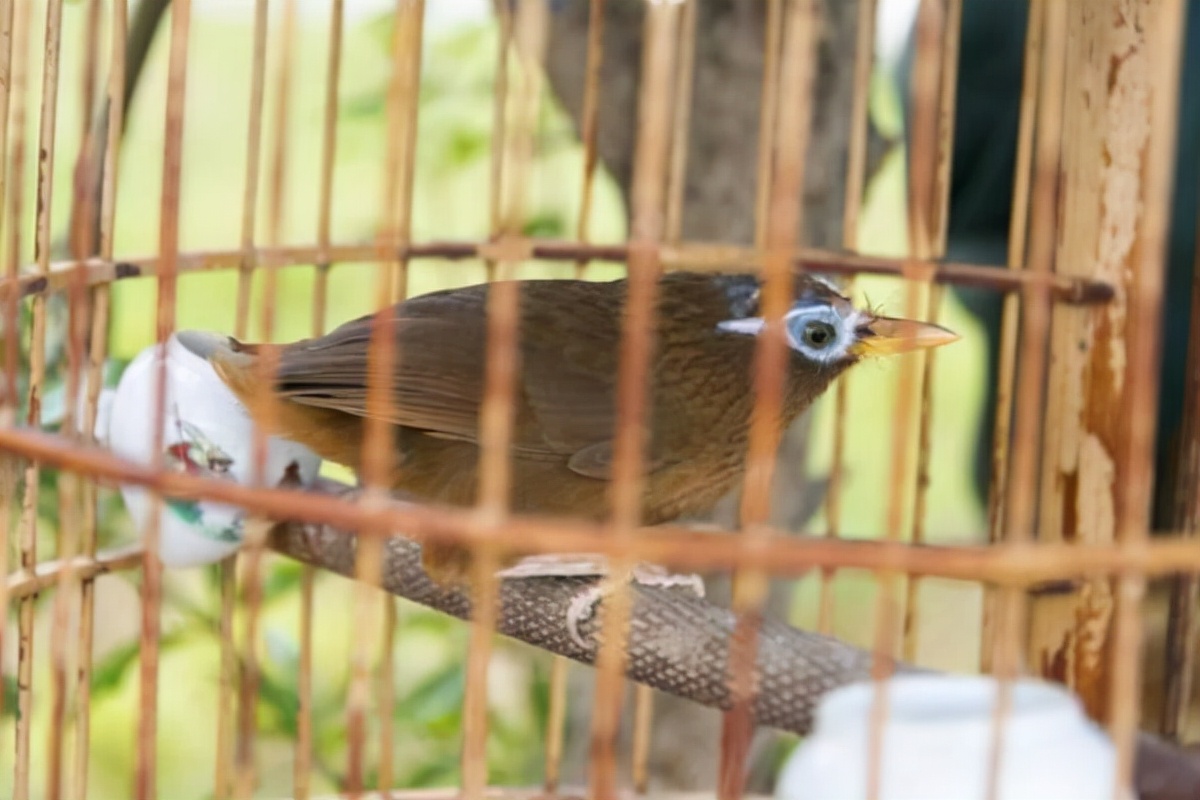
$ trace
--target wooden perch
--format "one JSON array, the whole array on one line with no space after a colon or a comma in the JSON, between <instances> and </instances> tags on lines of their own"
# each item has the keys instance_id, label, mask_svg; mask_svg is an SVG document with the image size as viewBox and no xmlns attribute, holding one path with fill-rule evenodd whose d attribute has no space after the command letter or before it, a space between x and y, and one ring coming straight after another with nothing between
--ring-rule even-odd
<instances>
[{"instance_id":1,"label":"wooden perch","mask_svg":"<svg viewBox=\"0 0 1200 800\"><path fill-rule=\"evenodd\" d=\"M732 611L683 591L632 585L633 606L628 643L627 676L634 681L710 707L729 708L727 677L729 645L736 621ZM757 662L759 690L753 708L757 723L803 735L811 729L814 710L821 697L834 688L869 678L872 654L832 638L803 631L777 621L763 620ZM592 578L540 578L503 581L500 585L498 633L589 665L599 650L579 648L567 631L566 610L571 600ZM1200 756L1144 733L1137 741L1136 789L1141 800L1192 800L1200 796ZM391 593L464 620L470 617L471 601L463 592L439 588L421 570L419 544L393 537L386 542L383 551L382 588ZM357 536L325 526L290 522L275 526L268 541L274 551L351 578L355 575ZM597 633L596 619L581 624L581 633L590 641ZM921 672L914 666L899 664L898 672Z\"/></svg>"}]
</instances>

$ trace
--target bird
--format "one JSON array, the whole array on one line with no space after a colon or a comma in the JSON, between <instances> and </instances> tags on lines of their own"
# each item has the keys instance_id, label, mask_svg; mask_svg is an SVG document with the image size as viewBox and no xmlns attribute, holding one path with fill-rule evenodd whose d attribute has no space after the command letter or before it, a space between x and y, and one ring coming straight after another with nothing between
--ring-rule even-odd
<instances>
[{"instance_id":1,"label":"bird","mask_svg":"<svg viewBox=\"0 0 1200 800\"><path fill-rule=\"evenodd\" d=\"M676 272L660 276L646 415L645 481L639 523L648 527L705 513L736 485L743 474L755 394L753 365L757 338L771 327L762 314L762 283L756 275ZM512 420L510 508L514 513L564 515L602 522L609 517L623 312L629 293L629 281L517 280L519 356ZM487 307L491 285L487 283L420 294L390 308L395 348L390 407L383 415L396 454L390 490L426 502L464 508L478 502L480 422L487 356ZM368 350L376 314L348 321L325 335L276 346L273 380L265 380L259 362L264 346L205 331L180 331L178 341L209 363L267 433L305 445L325 459L360 472L367 418L377 411L367 403ZM780 430L807 409L842 372L864 358L915 351L953 342L958 335L932 323L888 317L855 306L830 283L806 272L791 278L790 304L781 321L788 345ZM471 553L463 547L426 542L422 546L422 569L444 587L470 583ZM506 574L580 574L562 564ZM646 569L632 576L640 582L662 582L663 575ZM582 615L597 598L594 591L580 605ZM262 413L268 394L275 397L271 413Z\"/></svg>"}]
</instances>

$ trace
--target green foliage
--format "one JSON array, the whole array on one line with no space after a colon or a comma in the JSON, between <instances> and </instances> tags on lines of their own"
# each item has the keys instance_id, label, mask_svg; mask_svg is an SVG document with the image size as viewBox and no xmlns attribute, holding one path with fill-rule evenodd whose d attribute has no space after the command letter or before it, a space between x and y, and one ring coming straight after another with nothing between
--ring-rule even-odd
<instances>
[{"instance_id":1,"label":"green foliage","mask_svg":"<svg viewBox=\"0 0 1200 800\"><path fill-rule=\"evenodd\" d=\"M2 676L3 682L2 686L3 696L3 716L10 717L20 720L20 710L18 706L18 685L15 677L6 674Z\"/></svg>"},{"instance_id":2,"label":"green foliage","mask_svg":"<svg viewBox=\"0 0 1200 800\"><path fill-rule=\"evenodd\" d=\"M460 719L465 687L465 662L460 661L451 664L442 670L436 672L414 688L396 707L394 716L399 721L414 723L424 727L432 736L439 737L455 734Z\"/></svg>"},{"instance_id":3,"label":"green foliage","mask_svg":"<svg viewBox=\"0 0 1200 800\"><path fill-rule=\"evenodd\" d=\"M141 652L140 641L121 643L93 664L91 679L91 694L93 703L103 701L106 697L119 691L128 679L133 668L138 664ZM167 634L160 638L160 651L167 651L187 640L187 636L181 632Z\"/></svg>"}]
</instances>

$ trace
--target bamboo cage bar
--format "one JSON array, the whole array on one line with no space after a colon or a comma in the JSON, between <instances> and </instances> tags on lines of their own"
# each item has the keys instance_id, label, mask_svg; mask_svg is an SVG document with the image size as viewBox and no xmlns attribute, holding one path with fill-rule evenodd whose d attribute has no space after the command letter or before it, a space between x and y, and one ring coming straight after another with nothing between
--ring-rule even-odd
<instances>
[{"instance_id":1,"label":"bamboo cage bar","mask_svg":"<svg viewBox=\"0 0 1200 800\"><path fill-rule=\"evenodd\" d=\"M248 336L254 271L257 267L257 221L266 69L269 26L268 2L256 0L254 7L252 55L246 143L246 165L243 180L242 209L240 240L242 259L238 267L234 328L235 336ZM239 670L234 618L237 601L237 558L229 558L220 566L220 594L222 605L218 627L220 642L220 672L218 690L216 732L215 795L220 800L225 800L233 793L238 730L238 685L243 677Z\"/></svg>"},{"instance_id":2,"label":"bamboo cage bar","mask_svg":"<svg viewBox=\"0 0 1200 800\"><path fill-rule=\"evenodd\" d=\"M1174 168L1185 11L1183 0L1159 0L1136 10L1138 17L1128 24L1128 31L1113 31L1121 45L1130 32L1135 34L1135 46L1144 60L1140 73L1127 70L1117 77L1118 88L1110 94L1110 137L1121 137L1138 118L1131 113L1136 106L1119 89L1146 92L1138 110L1144 135L1123 139L1130 153L1109 147L1122 172L1136 170L1140 180L1131 203L1141 207L1130 250L1114 252L1133 266L1128 276L1126 345L1129 357L1125 388L1118 405L1123 424L1117 428L1115 450L1118 469L1114 493L1116 517L1115 539L1125 542L1148 542L1153 499L1155 430L1157 419L1158 369L1162 346L1159 322L1163 313L1170 205L1175 176ZM1142 607L1148 581L1145 575L1127 574L1117 577L1111 638L1113 655L1108 688L1111 698L1108 716L1109 729L1118 750L1115 785L1132 785L1142 692L1141 682L1145 629Z\"/></svg>"},{"instance_id":3,"label":"bamboo cage bar","mask_svg":"<svg viewBox=\"0 0 1200 800\"><path fill-rule=\"evenodd\" d=\"M1024 47L1012 209L1007 252L1009 269L1023 270L1030 231L1031 191L1035 140L1034 134L1043 88L1040 71L1044 56L1045 0L1030 0ZM1018 341L1020 301L1013 294L1005 297L1001 317L993 439L991 447L991 476L987 504L989 541L1002 542L1006 532L1004 514L1006 508ZM994 628L997 598L989 593L984 600L980 661L983 670L990 672L997 638Z\"/></svg>"},{"instance_id":4,"label":"bamboo cage bar","mask_svg":"<svg viewBox=\"0 0 1200 800\"><path fill-rule=\"evenodd\" d=\"M793 292L788 254L795 244L802 217L802 193L813 108L817 18L815 5L807 0L787 0L775 4L768 16L767 46L779 48L766 54L762 103L773 110L763 114L763 122L771 126L760 138L759 204L758 243L764 251L762 294L762 313L772 330L758 339L753 368L754 408L751 419L739 520L742 528L739 535L747 549L770 547L771 492L777 451L783 434L779 423L783 402L786 344L781 325ZM740 619L731 643L729 685L733 708L723 717L718 797L731 800L743 795L747 769L746 763L753 730L750 707L757 692L755 666L762 617L768 589L767 576L758 570L735 571L731 606ZM775 22L779 27L778 42L770 27Z\"/></svg>"},{"instance_id":5,"label":"bamboo cage bar","mask_svg":"<svg viewBox=\"0 0 1200 800\"><path fill-rule=\"evenodd\" d=\"M540 108L550 9L543 0L521 0L511 21L512 51L507 40L501 44L499 57L507 64L510 55L517 69L498 69L498 75L513 82L497 85L495 119L502 120L493 147L493 188L491 214L493 239L518 231L524 216ZM478 526L485 535L508 517L512 483L510 457L514 422L514 399L518 391L519 295L513 276L517 263L507 260L487 261L488 272L498 281L489 291L487 303L487 354L480 421L479 482L477 496ZM467 655L461 763L463 795L467 798L482 798L488 785L488 670L498 617L497 553L486 539L473 553L474 591L471 629Z\"/></svg>"},{"instance_id":6,"label":"bamboo cage bar","mask_svg":"<svg viewBox=\"0 0 1200 800\"><path fill-rule=\"evenodd\" d=\"M697 0L685 0L677 30L677 62L673 71L672 114L672 134L669 148L663 241L676 243L681 240L687 193L689 142L691 135L691 107L693 100L696 28L699 14ZM650 778L649 763L651 755L654 704L653 689L643 684L635 684L631 745L631 778L635 793L645 794L649 788ZM586 210L590 215L590 198L596 165L586 163L589 156L585 152L585 183L583 191L588 197ZM602 62L594 65L598 77ZM592 161L595 156L593 143Z\"/></svg>"},{"instance_id":7,"label":"bamboo cage bar","mask_svg":"<svg viewBox=\"0 0 1200 800\"><path fill-rule=\"evenodd\" d=\"M514 552L585 553L636 558L685 571L729 570L748 567L779 576L795 576L810 569L831 566L848 569L885 570L1010 586L1034 586L1096 576L1138 572L1150 577L1200 570L1200 544L1177 532L1163 532L1147 543L1020 543L1000 548L978 545L929 545L922 547L871 540L829 540L822 537L779 537L769 551L747 551L732 537L686 526L666 525L640 529L627 549L609 539L602 525L575 520L514 515L487 536L496 538L496 544ZM320 523L350 530L372 527L393 531L389 536L469 546L482 537L466 512L399 501L372 504L350 503L320 494L286 489L254 488L180 473L160 472L98 451L65 446L50 434L0 430L0 448L47 465L88 473L102 479L147 488L165 496L206 500L242 506L268 519Z\"/></svg>"},{"instance_id":8,"label":"bamboo cage bar","mask_svg":"<svg viewBox=\"0 0 1200 800\"><path fill-rule=\"evenodd\" d=\"M330 9L328 50L322 126L321 166L317 224L318 247L322 253L315 270L312 306L312 332L315 337L324 333L327 313L330 264L326 256L331 242L334 178L337 138L337 120L345 18L345 0L333 0ZM297 726L292 787L295 800L308 800L310 795L314 745L313 708L314 613L316 573L314 568L304 564L300 580L299 645L297 676Z\"/></svg>"},{"instance_id":9,"label":"bamboo cage bar","mask_svg":"<svg viewBox=\"0 0 1200 800\"><path fill-rule=\"evenodd\" d=\"M230 724L233 728L233 754L230 772L231 795L239 800L250 800L259 786L256 718L262 668L256 644L262 627L264 548L267 526L251 516L245 523L241 596L242 621L240 646L235 653L238 663L233 691L237 706ZM261 271L262 281L259 320L260 338L271 342L275 328L278 293L278 265L256 265L258 203L267 74L267 48L271 38L267 4L255 9L255 48L250 103L257 104L250 110L243 212L242 245L252 266L248 272ZM291 130L288 121L292 88L291 74L296 26L296 0L285 0L278 6L279 20L272 84L272 131L267 172L265 228L267 244L276 244L280 241L287 188L287 160ZM267 431L278 416L278 403L266 402L260 410L265 424L254 429L251 445L251 483L263 482L267 456ZM260 380L269 381L275 370L275 352L269 349L257 364ZM245 266L239 274L239 294L249 294L251 284Z\"/></svg>"},{"instance_id":10,"label":"bamboo cage bar","mask_svg":"<svg viewBox=\"0 0 1200 800\"><path fill-rule=\"evenodd\" d=\"M583 168L578 219L576 223L576 239L581 244L589 243L593 212L595 179L599 160L597 143L599 124L600 80L605 57L604 44L606 0L594 0L589 6L583 103L580 120L580 137L583 148ZM545 744L544 789L549 793L557 792L561 780L564 740L568 709L568 662L560 656L554 656L551 668ZM496 4L502 40L506 29L506 16L503 12L504 4L498 0ZM589 260L578 259L575 266L576 278L585 278Z\"/></svg>"},{"instance_id":11,"label":"bamboo cage bar","mask_svg":"<svg viewBox=\"0 0 1200 800\"><path fill-rule=\"evenodd\" d=\"M174 328L177 294L184 118L187 81L188 46L191 17L191 1L184 0L172 6L165 115L159 241L160 273L157 284L156 344L163 349ZM134 779L134 793L137 800L148 800L157 794L158 706L163 565L158 557L160 542L159 515L162 499L154 496L151 502L152 514L144 527L143 538L147 545L143 565L141 636L139 650L139 693L137 731L137 756ZM166 361L161 359L156 366L152 440L156 468L162 468L162 430L165 417L164 399L167 382Z\"/></svg>"},{"instance_id":12,"label":"bamboo cage bar","mask_svg":"<svg viewBox=\"0 0 1200 800\"><path fill-rule=\"evenodd\" d=\"M124 84L127 7L125 0L115 0L110 15L109 78L105 91L108 125L102 129L103 139L88 124L78 170L87 173L98 166L102 173L97 202L85 195L82 204L91 211L83 215L80 224L88 227L76 230L77 283L87 284L83 260L94 249L103 258L112 259L116 201L119 134L124 122L124 110L120 100ZM99 516L99 488L92 480L83 483L83 525L81 549L85 561L77 572L80 581L78 637L78 665L74 691L76 700L73 781L74 797L87 797L91 748L91 687L93 670L95 631L95 577L106 570L98 569L97 552ZM107 284L90 290L91 329L88 356L83 432L90 444L97 426L111 304L111 290ZM92 106L93 78L85 74L80 119L88 121ZM92 5L91 21L97 26L93 36L98 37L100 6L98 2ZM87 232L91 227L90 214L96 214L98 240L93 242ZM87 186L77 176L77 192L86 192Z\"/></svg>"},{"instance_id":13,"label":"bamboo cage bar","mask_svg":"<svg viewBox=\"0 0 1200 800\"><path fill-rule=\"evenodd\" d=\"M936 0L921 0L914 23L915 58L912 76L913 115L908 158L907 216L908 254L913 259L930 259L944 249L943 206L948 202L950 145L951 138L945 127L952 118L954 94L944 87L943 72L953 60L954 48L948 44L956 34L950 21L957 17L950 4ZM916 538L921 504L920 470L923 460L922 434L932 408L919 400L925 393L923 383L932 377L929 367L919 372L917 359L908 359L900 366L895 390L890 449L889 479L883 534L885 541L900 542L911 488L916 490L911 534ZM916 625L916 615L910 616L899 594L900 585L914 591L917 576L902 576L890 570L876 573L872 678L877 684L870 710L868 797L879 797L882 785L881 756L884 743L884 726L890 707L886 681L895 671L895 659L905 644L903 630ZM927 314L937 314L937 288L913 281L905 285L905 317L918 318L922 288L926 297ZM914 410L919 412L917 437L913 437ZM917 447L916 464L909 463L914 443ZM929 352L919 358L927 360L933 357Z\"/></svg>"},{"instance_id":14,"label":"bamboo cage bar","mask_svg":"<svg viewBox=\"0 0 1200 800\"><path fill-rule=\"evenodd\" d=\"M617 575L628 574L634 563L628 556L638 523L645 480L647 393L655 335L658 286L662 265L657 247L666 233L665 226L672 121L671 114L672 77L679 55L677 32L682 16L679 3L650 3L646 8L643 32L642 72L637 101L639 125L635 136L633 174L631 183L628 287L621 326L615 402L616 426L613 436L613 455L608 538L623 551L610 560L610 570ZM590 794L601 800L617 797L616 744L624 695L625 640L628 634L631 603L630 588L623 580L615 586L604 608L600 650L597 656L588 781Z\"/></svg>"},{"instance_id":15,"label":"bamboo cage bar","mask_svg":"<svg viewBox=\"0 0 1200 800\"><path fill-rule=\"evenodd\" d=\"M16 677L18 722L16 728L14 783L14 800L24 800L30 796L32 732L34 637L34 605L32 597L19 602L17 613L18 660ZM32 24L33 10L16 3L14 29L15 42L13 83L16 102L12 116L13 138L10 175L14 221L22 219L18 215L24 206L21 196L26 134L23 129L29 103L29 42L35 29ZM40 422L40 403L36 402L42 390L45 371L45 300L32 303L29 339L29 387L26 395L28 407L24 423L34 426ZM24 470L24 491L20 493L20 513L16 535L21 569L33 569L37 562L36 510L40 472L37 464L28 464ZM21 258L19 223L11 226L9 233L10 257L9 275L15 273L17 259ZM10 361L9 384L15 407L16 387L16 358ZM12 328L9 338L15 345L18 341L15 313L10 316ZM37 195L44 196L46 190L43 181L35 183ZM35 271L43 272L47 255L38 260ZM44 121L39 134L39 146L46 133ZM44 35L54 36L54 30L46 25ZM51 10L47 8L45 20L51 22Z\"/></svg>"},{"instance_id":16,"label":"bamboo cage bar","mask_svg":"<svg viewBox=\"0 0 1200 800\"><path fill-rule=\"evenodd\" d=\"M878 0L859 0L856 27L854 78L850 124L850 142L846 171L846 194L842 217L842 247L849 252L859 253L859 227L864 197L870 120L869 113L869 97L874 59L875 32ZM826 521L825 535L832 538L840 536L848 402L851 377L843 374L834 385L834 427L829 475L824 506ZM829 634L833 630L835 615L834 570L822 570L817 625L819 632ZM854 290L854 275L850 274L845 288L848 293Z\"/></svg>"},{"instance_id":17,"label":"bamboo cage bar","mask_svg":"<svg viewBox=\"0 0 1200 800\"><path fill-rule=\"evenodd\" d=\"M1155 83L1157 58L1173 63L1169 42L1150 44L1160 18L1171 4L1140 4L1133 17L1116 12L1125 6L1114 3L1112 15L1091 16L1074 9L1067 14L1068 36L1062 139L1062 225L1056 269L1066 275L1109 276L1122 288L1115 301L1094 314L1076 314L1053 308L1051 352L1053 363L1045 407L1038 531L1039 541L1108 541L1132 524L1126 502L1142 513L1142 498L1134 493L1149 478L1148 447L1139 437L1142 425L1154 426L1154 407L1130 403L1148 389L1155 392L1156 378L1144 360L1157 364L1158 337L1149 340L1161 301L1161 255L1152 232L1164 201L1139 165L1152 148L1154 126L1175 124L1158 116L1171 87ZM1069 594L1032 597L1029 638L1026 645L1032 665L1044 675L1065 681L1080 694L1092 715L1108 720L1113 701L1108 641L1117 605L1117 586L1102 580L1085 582ZM1129 50L1134 57L1106 84L1098 65ZM1119 199L1107 204L1098 201L1119 186ZM1083 253L1101 253L1081 264Z\"/></svg>"},{"instance_id":18,"label":"bamboo cage bar","mask_svg":"<svg viewBox=\"0 0 1200 800\"><path fill-rule=\"evenodd\" d=\"M62 37L62 0L52 0L46 4L44 25L45 55L42 65L42 97L38 137L38 156L35 222L35 256L38 272L47 272L50 259L54 167L58 153L57 129ZM72 570L66 569L60 573L54 607L54 620L48 649L51 665L48 691L50 698L50 717L46 735L47 772L45 791L48 798L59 800L63 795L64 762L65 758L68 655L66 638L68 592L73 578ZM75 511L69 477L64 480L59 476L59 523L54 548L69 563L77 548L79 524ZM35 543L38 538L37 510L40 490L27 482L25 498L29 505L28 533ZM30 387L31 424L40 424L41 410L32 411L41 401L33 392L41 393L42 386ZM42 340L34 345L40 349L39 359L43 378L45 373L45 331ZM73 368L78 366L76 349L71 359ZM69 426L74 415L68 413L63 421Z\"/></svg>"},{"instance_id":19,"label":"bamboo cage bar","mask_svg":"<svg viewBox=\"0 0 1200 800\"><path fill-rule=\"evenodd\" d=\"M934 176L932 196L926 199L931 208L924 212L932 228L931 254L937 256L945 255L949 210L954 111L959 39L961 35L962 0L948 0L940 10L940 48L937 54L938 77L936 101L936 172ZM925 353L919 381L919 416L910 540L919 545L926 541L928 506L928 492L931 482L931 461L934 413L934 387L936 351ZM902 655L909 660L916 660L920 617L920 581L911 576L905 583L902 630ZM943 301L943 286L928 286L924 319L930 322L939 323Z\"/></svg>"},{"instance_id":20,"label":"bamboo cage bar","mask_svg":"<svg viewBox=\"0 0 1200 800\"><path fill-rule=\"evenodd\" d=\"M792 254L795 267L834 275L867 274L926 279L933 282L984 288L1004 292L1017 292L1030 285L1047 285L1058 302L1084 305L1110 302L1113 288L1102 281L1053 275L1039 276L992 267L964 263L899 259L804 248ZM503 246L535 260L598 260L624 262L630 258L630 246L622 244L590 244L519 237L503 241L482 243L450 241L405 244L387 240L371 244L263 247L258 249L259 266L309 265L319 258L337 264L368 262L391 250L397 258L427 258L457 261L484 258ZM687 242L674 245L662 244L645 245L656 251L666 270L684 269L706 272L751 272L757 269L763 256L754 249L722 244ZM88 260L88 285L157 275L158 256L148 256L112 261ZM6 279L0 286L0 294L8 296L15 283L20 297L33 297L62 288L75 261L51 264L49 274ZM236 268L242 255L239 250L180 253L176 268L182 273Z\"/></svg>"}]
</instances>

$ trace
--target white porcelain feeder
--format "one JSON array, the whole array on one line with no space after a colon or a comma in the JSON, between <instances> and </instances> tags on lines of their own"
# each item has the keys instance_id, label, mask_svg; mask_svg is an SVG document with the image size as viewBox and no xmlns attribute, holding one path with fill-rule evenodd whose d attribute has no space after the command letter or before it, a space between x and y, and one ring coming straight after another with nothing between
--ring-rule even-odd
<instances>
[{"instance_id":1,"label":"white porcelain feeder","mask_svg":"<svg viewBox=\"0 0 1200 800\"><path fill-rule=\"evenodd\" d=\"M878 800L985 800L988 796L998 681L985 677L913 675L895 677L887 681L887 716L882 732ZM1010 683L1010 701L1003 730L995 800L1114 800L1115 749L1105 733L1085 716L1077 697L1056 684L1024 679ZM814 731L792 754L779 776L776 793L777 800L866 800L868 793L872 709L878 683L859 683L830 692L818 706ZM1120 796L1136 800L1130 790Z\"/></svg>"},{"instance_id":2,"label":"white porcelain feeder","mask_svg":"<svg viewBox=\"0 0 1200 800\"><path fill-rule=\"evenodd\" d=\"M219 378L209 363L180 345L172 335L166 345L166 392L162 432L163 464L169 469L222 478L248 485L253 478L253 424L245 407ZM168 567L186 567L218 562L238 549L243 539L244 509L219 503L164 498L160 515L160 558ZM105 435L107 446L116 454L145 465L154 465L154 430L159 359L157 345L142 351L125 370L113 395L107 425L98 422L97 429ZM301 485L310 485L317 476L321 459L304 446L273 437L268 442L263 484L276 486L293 466ZM144 531L151 512L152 496L146 489L126 484L119 488L138 532Z\"/></svg>"}]
</instances>

